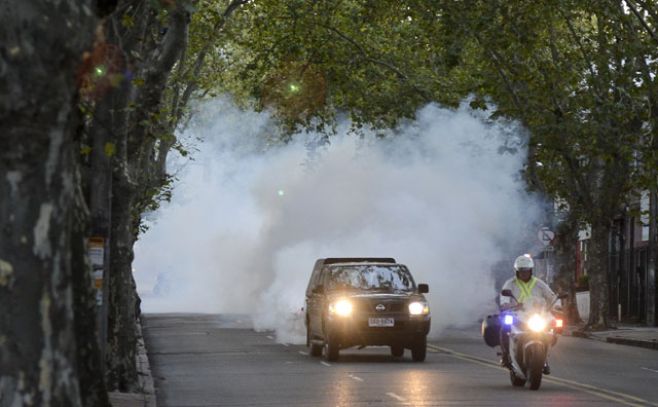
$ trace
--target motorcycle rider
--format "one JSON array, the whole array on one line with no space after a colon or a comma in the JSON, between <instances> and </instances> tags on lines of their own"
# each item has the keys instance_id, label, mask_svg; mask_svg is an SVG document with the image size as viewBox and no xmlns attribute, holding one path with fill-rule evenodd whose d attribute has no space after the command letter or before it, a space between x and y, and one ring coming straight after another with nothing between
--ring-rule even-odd
<instances>
[{"instance_id":1,"label":"motorcycle rider","mask_svg":"<svg viewBox=\"0 0 658 407\"><path fill-rule=\"evenodd\" d=\"M547 304L548 305L553 304L557 296L546 283L537 277L533 276L534 262L532 258L528 253L515 258L514 264L515 276L506 281L501 290L510 289L518 302L530 307ZM500 329L500 340L502 357L501 364L508 367L510 363L509 348L509 338L505 329ZM500 307L502 311L516 305L511 297L500 296ZM544 367L544 374L550 374L550 368L547 361Z\"/></svg>"}]
</instances>

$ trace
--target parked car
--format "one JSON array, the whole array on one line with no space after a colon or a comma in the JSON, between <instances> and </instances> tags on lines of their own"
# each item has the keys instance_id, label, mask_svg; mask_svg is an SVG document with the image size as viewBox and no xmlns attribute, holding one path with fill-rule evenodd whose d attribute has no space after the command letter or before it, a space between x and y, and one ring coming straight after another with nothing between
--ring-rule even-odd
<instances>
[{"instance_id":1,"label":"parked car","mask_svg":"<svg viewBox=\"0 0 658 407\"><path fill-rule=\"evenodd\" d=\"M326 258L317 260L306 291L305 322L307 330L307 345L312 356L320 356L323 352L328 361L338 360L340 350L354 346L389 346L392 356L402 357L405 349L410 349L413 361L424 361L426 356L426 337L429 332L431 320L428 301L423 294L430 292L427 284L416 284L407 267L391 258Z\"/></svg>"}]
</instances>

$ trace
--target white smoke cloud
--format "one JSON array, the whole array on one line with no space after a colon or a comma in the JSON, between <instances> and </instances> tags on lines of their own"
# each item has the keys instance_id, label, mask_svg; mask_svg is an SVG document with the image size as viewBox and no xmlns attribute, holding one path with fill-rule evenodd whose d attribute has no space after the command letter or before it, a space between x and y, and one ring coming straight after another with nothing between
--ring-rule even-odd
<instances>
[{"instance_id":1,"label":"white smoke cloud","mask_svg":"<svg viewBox=\"0 0 658 407\"><path fill-rule=\"evenodd\" d=\"M465 107L450 111L431 104L418 112L416 119L382 136L366 129L360 137L349 133L349 123L344 123L329 144L311 150L316 134L299 134L287 146L267 146L268 135L275 126L266 114L240 111L224 99L205 104L202 113L184 136L201 139L195 159L181 170L173 201L161 209L150 229L140 240L136 249L136 275L144 312L211 312L252 314L256 328L276 330L279 342L304 342L303 321L299 318L304 302L304 293L315 259L323 257L393 257L410 268L417 282L429 282L434 336L445 326L472 323L492 308L495 292L491 266L507 259L510 264L518 253L509 250L522 246L520 239L539 216L539 206L525 191L520 172L527 157L520 129L511 124L490 124Z\"/></svg>"}]
</instances>

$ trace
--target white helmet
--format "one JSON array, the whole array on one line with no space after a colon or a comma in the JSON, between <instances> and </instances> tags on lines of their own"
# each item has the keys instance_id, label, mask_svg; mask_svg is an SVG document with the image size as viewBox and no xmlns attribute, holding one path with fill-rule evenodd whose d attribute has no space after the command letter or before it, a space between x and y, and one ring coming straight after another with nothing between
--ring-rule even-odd
<instances>
[{"instance_id":1,"label":"white helmet","mask_svg":"<svg viewBox=\"0 0 658 407\"><path fill-rule=\"evenodd\" d=\"M532 258L529 254L525 254L516 258L515 262L514 260L514 264L515 274L516 274L521 270L525 269L525 270L529 269L532 273L532 271L534 267L534 262Z\"/></svg>"}]
</instances>

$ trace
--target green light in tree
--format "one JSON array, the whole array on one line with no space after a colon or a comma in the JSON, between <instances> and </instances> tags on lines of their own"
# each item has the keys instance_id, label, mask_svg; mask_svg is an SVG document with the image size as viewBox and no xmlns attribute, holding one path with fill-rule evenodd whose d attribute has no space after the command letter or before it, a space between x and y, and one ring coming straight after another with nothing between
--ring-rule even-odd
<instances>
[{"instance_id":1,"label":"green light in tree","mask_svg":"<svg viewBox=\"0 0 658 407\"><path fill-rule=\"evenodd\" d=\"M295 83L291 83L289 86L289 89L291 93L297 93L301 90L301 86L300 85Z\"/></svg>"},{"instance_id":2,"label":"green light in tree","mask_svg":"<svg viewBox=\"0 0 658 407\"><path fill-rule=\"evenodd\" d=\"M99 65L95 67L94 70L95 75L100 77L105 75L107 70L105 66L103 65Z\"/></svg>"}]
</instances>

